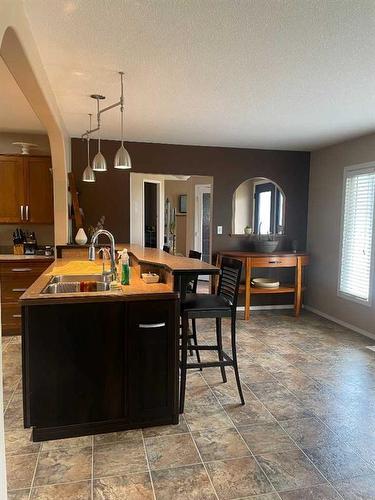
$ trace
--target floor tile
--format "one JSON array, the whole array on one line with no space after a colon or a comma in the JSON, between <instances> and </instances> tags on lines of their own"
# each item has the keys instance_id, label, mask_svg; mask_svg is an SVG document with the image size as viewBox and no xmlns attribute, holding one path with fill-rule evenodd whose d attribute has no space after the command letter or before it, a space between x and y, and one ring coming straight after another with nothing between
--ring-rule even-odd
<instances>
[{"instance_id":1,"label":"floor tile","mask_svg":"<svg viewBox=\"0 0 375 500\"><path fill-rule=\"evenodd\" d=\"M149 473L138 473L117 477L111 477L98 479L94 481L93 500L153 500L153 493Z\"/></svg>"},{"instance_id":2,"label":"floor tile","mask_svg":"<svg viewBox=\"0 0 375 500\"><path fill-rule=\"evenodd\" d=\"M304 451L315 465L329 481L337 481L361 475L375 473L352 449L346 446L333 445L324 447L304 449Z\"/></svg>"},{"instance_id":3,"label":"floor tile","mask_svg":"<svg viewBox=\"0 0 375 500\"><path fill-rule=\"evenodd\" d=\"M30 490L28 489L24 489L20 490L8 491L8 496L7 500L29 500Z\"/></svg>"},{"instance_id":4,"label":"floor tile","mask_svg":"<svg viewBox=\"0 0 375 500\"><path fill-rule=\"evenodd\" d=\"M74 448L70 450L63 450L44 452L40 452L34 483L35 487L36 486L75 481L85 480L91 478L92 454L92 447L87 448Z\"/></svg>"},{"instance_id":5,"label":"floor tile","mask_svg":"<svg viewBox=\"0 0 375 500\"><path fill-rule=\"evenodd\" d=\"M193 437L201 455L203 461L211 461L232 458L242 457L250 454L249 450L239 434L233 427L228 429L206 430L193 433Z\"/></svg>"},{"instance_id":6,"label":"floor tile","mask_svg":"<svg viewBox=\"0 0 375 500\"><path fill-rule=\"evenodd\" d=\"M67 500L89 500L91 497L91 481L81 481L79 482L42 486L32 489L31 496L31 500L58 500L62 499Z\"/></svg>"},{"instance_id":7,"label":"floor tile","mask_svg":"<svg viewBox=\"0 0 375 500\"><path fill-rule=\"evenodd\" d=\"M31 439L31 429L14 429L12 430L7 430L5 437L5 441L6 451L7 455L37 453L41 447L41 443L36 442L34 443Z\"/></svg>"},{"instance_id":8,"label":"floor tile","mask_svg":"<svg viewBox=\"0 0 375 500\"><path fill-rule=\"evenodd\" d=\"M301 488L318 484L324 482L324 478L317 472L315 468L302 452L297 448L294 450L289 450L280 452L266 453L262 453L256 456L261 466L277 491L282 491Z\"/></svg>"},{"instance_id":9,"label":"floor tile","mask_svg":"<svg viewBox=\"0 0 375 500\"><path fill-rule=\"evenodd\" d=\"M7 477L7 486L9 490L16 489L22 489L29 488L31 484L34 473L37 460L39 454L30 454L28 455L14 455L6 457Z\"/></svg>"},{"instance_id":10,"label":"floor tile","mask_svg":"<svg viewBox=\"0 0 375 500\"><path fill-rule=\"evenodd\" d=\"M369 500L375 498L375 475L371 475L361 476L334 483L334 485L345 500Z\"/></svg>"},{"instance_id":11,"label":"floor tile","mask_svg":"<svg viewBox=\"0 0 375 500\"><path fill-rule=\"evenodd\" d=\"M94 446L94 477L97 478L108 476L116 476L134 472L143 472L147 471L147 463L143 444L114 442L109 444L98 446Z\"/></svg>"},{"instance_id":12,"label":"floor tile","mask_svg":"<svg viewBox=\"0 0 375 500\"><path fill-rule=\"evenodd\" d=\"M139 429L135 430L132 430L112 433L98 434L94 436L94 447L101 445L115 443L119 442L120 443L139 444L140 446L143 442L142 435L142 431Z\"/></svg>"},{"instance_id":13,"label":"floor tile","mask_svg":"<svg viewBox=\"0 0 375 500\"><path fill-rule=\"evenodd\" d=\"M236 426L241 425L247 425L262 422L273 422L275 419L258 400L252 400L243 405L224 405L225 410L233 422Z\"/></svg>"},{"instance_id":14,"label":"floor tile","mask_svg":"<svg viewBox=\"0 0 375 500\"><path fill-rule=\"evenodd\" d=\"M336 492L334 488L327 483L322 485L315 486L308 488L300 489L288 492L281 492L280 495L283 500L340 500L340 495Z\"/></svg>"},{"instance_id":15,"label":"floor tile","mask_svg":"<svg viewBox=\"0 0 375 500\"><path fill-rule=\"evenodd\" d=\"M284 396L267 399L262 401L264 405L275 418L276 420L280 421L289 419L298 418L309 416L313 416L313 413L302 404L298 399L291 395L292 396Z\"/></svg>"},{"instance_id":16,"label":"floor tile","mask_svg":"<svg viewBox=\"0 0 375 500\"><path fill-rule=\"evenodd\" d=\"M153 437L167 435L179 434L188 433L189 431L184 415L180 415L180 419L179 424L175 425L168 425L152 427L142 429L143 435L145 438L149 437Z\"/></svg>"},{"instance_id":17,"label":"floor tile","mask_svg":"<svg viewBox=\"0 0 375 500\"><path fill-rule=\"evenodd\" d=\"M151 472L152 478L157 500L218 500L203 465L193 465L195 466L181 467L174 469L160 470Z\"/></svg>"},{"instance_id":18,"label":"floor tile","mask_svg":"<svg viewBox=\"0 0 375 500\"><path fill-rule=\"evenodd\" d=\"M192 432L197 430L210 429L227 428L233 426L232 422L225 411L218 405L206 406L200 408L196 408L192 410L185 411L184 415L187 423L189 427Z\"/></svg>"},{"instance_id":19,"label":"floor tile","mask_svg":"<svg viewBox=\"0 0 375 500\"><path fill-rule=\"evenodd\" d=\"M183 434L179 435L145 438L145 443L148 459L151 470L170 468L195 464L201 462L198 452L190 434Z\"/></svg>"},{"instance_id":20,"label":"floor tile","mask_svg":"<svg viewBox=\"0 0 375 500\"><path fill-rule=\"evenodd\" d=\"M42 443L42 451L45 452L50 451L65 450L69 450L77 448L86 448L92 446L92 436L81 436L83 437L70 438L47 441Z\"/></svg>"},{"instance_id":21,"label":"floor tile","mask_svg":"<svg viewBox=\"0 0 375 500\"><path fill-rule=\"evenodd\" d=\"M272 487L264 474L253 458L249 457L211 462L206 464L207 469L215 489L220 499L226 500L267 493L272 491Z\"/></svg>"},{"instance_id":22,"label":"floor tile","mask_svg":"<svg viewBox=\"0 0 375 500\"><path fill-rule=\"evenodd\" d=\"M271 451L291 449L295 449L295 445L280 425L276 422L261 424L250 425L252 426L237 427L240 433L250 449L254 454Z\"/></svg>"},{"instance_id":23,"label":"floor tile","mask_svg":"<svg viewBox=\"0 0 375 500\"><path fill-rule=\"evenodd\" d=\"M285 430L298 445L303 448L326 446L332 444L336 444L340 441L339 437L329 430L323 423L319 422L316 418L310 417L311 418L293 419L281 422L281 425Z\"/></svg>"}]
</instances>

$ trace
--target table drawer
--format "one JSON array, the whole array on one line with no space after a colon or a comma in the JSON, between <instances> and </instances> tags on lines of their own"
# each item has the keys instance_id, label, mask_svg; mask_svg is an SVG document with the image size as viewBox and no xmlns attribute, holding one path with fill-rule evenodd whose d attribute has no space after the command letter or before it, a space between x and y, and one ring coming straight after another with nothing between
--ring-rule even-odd
<instances>
[{"instance_id":1,"label":"table drawer","mask_svg":"<svg viewBox=\"0 0 375 500\"><path fill-rule=\"evenodd\" d=\"M251 257L251 267L265 267L263 268L270 267L296 267L297 257L293 256L280 256L274 255L276 256L262 257Z\"/></svg>"}]
</instances>

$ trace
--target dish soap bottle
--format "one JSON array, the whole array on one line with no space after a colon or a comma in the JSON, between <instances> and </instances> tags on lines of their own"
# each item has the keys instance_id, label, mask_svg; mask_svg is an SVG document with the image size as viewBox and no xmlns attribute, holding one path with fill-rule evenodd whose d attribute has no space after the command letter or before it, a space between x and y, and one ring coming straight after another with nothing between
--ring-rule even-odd
<instances>
[{"instance_id":1,"label":"dish soap bottle","mask_svg":"<svg viewBox=\"0 0 375 500\"><path fill-rule=\"evenodd\" d=\"M121 266L121 284L124 285L129 285L130 283L130 274L129 261L129 257L126 247L121 253L121 260L120 258Z\"/></svg>"}]
</instances>

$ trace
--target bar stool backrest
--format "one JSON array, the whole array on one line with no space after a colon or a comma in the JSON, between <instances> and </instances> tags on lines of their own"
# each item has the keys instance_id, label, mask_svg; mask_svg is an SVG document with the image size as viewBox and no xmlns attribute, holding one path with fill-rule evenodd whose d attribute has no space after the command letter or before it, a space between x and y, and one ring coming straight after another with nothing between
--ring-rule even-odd
<instances>
[{"instance_id":1,"label":"bar stool backrest","mask_svg":"<svg viewBox=\"0 0 375 500\"><path fill-rule=\"evenodd\" d=\"M196 293L197 289L198 281L198 275L196 275L196 277L189 283L188 290L192 292L192 293ZM194 250L190 250L189 253L188 257L191 258L199 260L201 260L201 256L202 256L201 252L199 252Z\"/></svg>"},{"instance_id":2,"label":"bar stool backrest","mask_svg":"<svg viewBox=\"0 0 375 500\"><path fill-rule=\"evenodd\" d=\"M221 263L221 267L218 287L217 294L224 297L230 302L231 306L235 309L237 305L238 294L240 282L242 266L242 262L238 260L227 257L223 257Z\"/></svg>"}]
</instances>

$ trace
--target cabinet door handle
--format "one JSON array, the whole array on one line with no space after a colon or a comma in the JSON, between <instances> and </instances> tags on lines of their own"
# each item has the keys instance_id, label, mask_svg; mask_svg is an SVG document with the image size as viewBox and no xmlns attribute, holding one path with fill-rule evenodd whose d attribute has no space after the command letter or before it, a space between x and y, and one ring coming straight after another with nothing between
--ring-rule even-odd
<instances>
[{"instance_id":1,"label":"cabinet door handle","mask_svg":"<svg viewBox=\"0 0 375 500\"><path fill-rule=\"evenodd\" d=\"M29 207L30 206L26 205L26 221L30 220L29 219Z\"/></svg>"},{"instance_id":2,"label":"cabinet door handle","mask_svg":"<svg viewBox=\"0 0 375 500\"><path fill-rule=\"evenodd\" d=\"M13 314L12 317L15 318L21 318L21 314Z\"/></svg>"},{"instance_id":3,"label":"cabinet door handle","mask_svg":"<svg viewBox=\"0 0 375 500\"><path fill-rule=\"evenodd\" d=\"M165 321L160 323L156 323L142 324L144 323L139 324L139 328L143 329L160 328L165 327L166 325Z\"/></svg>"},{"instance_id":4,"label":"cabinet door handle","mask_svg":"<svg viewBox=\"0 0 375 500\"><path fill-rule=\"evenodd\" d=\"M13 267L12 272L29 272L33 270L30 268L14 268Z\"/></svg>"},{"instance_id":5,"label":"cabinet door handle","mask_svg":"<svg viewBox=\"0 0 375 500\"><path fill-rule=\"evenodd\" d=\"M11 290L14 292L23 292L27 290L27 288L15 288Z\"/></svg>"},{"instance_id":6,"label":"cabinet door handle","mask_svg":"<svg viewBox=\"0 0 375 500\"><path fill-rule=\"evenodd\" d=\"M21 205L20 208L20 215L22 222L24 219L23 215L24 205Z\"/></svg>"}]
</instances>

